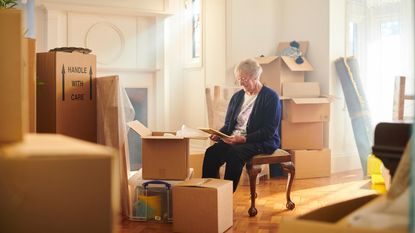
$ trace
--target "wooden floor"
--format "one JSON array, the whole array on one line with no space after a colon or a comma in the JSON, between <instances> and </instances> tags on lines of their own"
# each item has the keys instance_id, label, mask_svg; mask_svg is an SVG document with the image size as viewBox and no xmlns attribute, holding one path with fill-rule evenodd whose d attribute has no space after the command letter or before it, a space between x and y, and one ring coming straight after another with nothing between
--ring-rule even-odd
<instances>
[{"instance_id":1,"label":"wooden floor","mask_svg":"<svg viewBox=\"0 0 415 233\"><path fill-rule=\"evenodd\" d=\"M286 210L285 205L285 179L274 179L262 181L257 187L258 196L257 201L258 216L250 218L247 212L250 206L249 191L249 186L239 186L234 196L234 226L225 233L266 233L277 232L279 223L285 218L297 216L326 205L340 201L374 193L369 187L369 179L363 179L360 169L353 171L334 174L330 177L326 178L295 180L291 194L291 199L296 203L296 208L292 211ZM172 224L164 224L140 222L136 222L125 220L120 224L120 233L155 233L172 232Z\"/></svg>"}]
</instances>

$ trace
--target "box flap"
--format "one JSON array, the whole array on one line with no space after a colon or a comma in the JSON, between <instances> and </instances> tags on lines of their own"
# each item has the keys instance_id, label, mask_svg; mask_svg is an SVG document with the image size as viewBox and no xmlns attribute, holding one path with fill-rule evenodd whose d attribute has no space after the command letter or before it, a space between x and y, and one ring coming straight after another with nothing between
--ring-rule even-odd
<instances>
[{"instance_id":1,"label":"box flap","mask_svg":"<svg viewBox=\"0 0 415 233\"><path fill-rule=\"evenodd\" d=\"M184 137L172 135L162 136L153 136L149 135L151 136L143 136L140 138L145 139L177 139L175 140L180 139L184 139Z\"/></svg>"},{"instance_id":2,"label":"box flap","mask_svg":"<svg viewBox=\"0 0 415 233\"><path fill-rule=\"evenodd\" d=\"M334 223L338 221L347 215L348 215L365 204L379 196L377 195L368 195L348 200L330 205L326 206L310 212L299 217L297 219L316 221L329 222Z\"/></svg>"},{"instance_id":3,"label":"box flap","mask_svg":"<svg viewBox=\"0 0 415 233\"><path fill-rule=\"evenodd\" d=\"M268 64L277 59L279 57L277 56L268 56L266 57L258 57L254 58L258 61L259 64Z\"/></svg>"},{"instance_id":4,"label":"box flap","mask_svg":"<svg viewBox=\"0 0 415 233\"><path fill-rule=\"evenodd\" d=\"M289 68L292 71L313 71L314 69L305 57L302 57L304 61L302 64L298 64L296 63L294 58L292 57L287 56L283 56L281 57L284 62Z\"/></svg>"},{"instance_id":5,"label":"box flap","mask_svg":"<svg viewBox=\"0 0 415 233\"><path fill-rule=\"evenodd\" d=\"M198 178L194 179L190 179L182 182L176 185L177 186L183 186L196 187L200 187L204 183L210 180L211 179L207 179Z\"/></svg>"},{"instance_id":6,"label":"box flap","mask_svg":"<svg viewBox=\"0 0 415 233\"><path fill-rule=\"evenodd\" d=\"M219 187L228 183L229 181L219 179L207 178L199 178L195 179L191 179L186 181L184 181L176 185L177 186L194 187L213 188L217 189Z\"/></svg>"},{"instance_id":7,"label":"box flap","mask_svg":"<svg viewBox=\"0 0 415 233\"><path fill-rule=\"evenodd\" d=\"M309 44L309 42L307 41L296 41L300 44L299 48L302 54L302 56L305 56L307 52ZM280 42L277 47L277 53L280 54L284 48L290 47L290 42Z\"/></svg>"},{"instance_id":8,"label":"box flap","mask_svg":"<svg viewBox=\"0 0 415 233\"><path fill-rule=\"evenodd\" d=\"M142 137L152 136L152 131L145 126L140 122L136 120L129 122L126 124L138 134Z\"/></svg>"},{"instance_id":9,"label":"box flap","mask_svg":"<svg viewBox=\"0 0 415 233\"><path fill-rule=\"evenodd\" d=\"M321 104L330 103L329 99L325 98L292 98L292 101L296 104Z\"/></svg>"},{"instance_id":10,"label":"box flap","mask_svg":"<svg viewBox=\"0 0 415 233\"><path fill-rule=\"evenodd\" d=\"M283 83L282 88L282 95L286 98L288 97L293 98L297 97L304 98L313 98L320 97L320 90L319 83L317 82L286 82L288 83Z\"/></svg>"}]
</instances>

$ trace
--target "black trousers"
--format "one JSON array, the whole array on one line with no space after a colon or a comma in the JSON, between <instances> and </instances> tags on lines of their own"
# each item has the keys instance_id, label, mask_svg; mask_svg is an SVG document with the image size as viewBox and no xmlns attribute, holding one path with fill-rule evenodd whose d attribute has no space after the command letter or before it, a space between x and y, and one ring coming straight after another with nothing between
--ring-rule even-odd
<instances>
[{"instance_id":1,"label":"black trousers","mask_svg":"<svg viewBox=\"0 0 415 233\"><path fill-rule=\"evenodd\" d=\"M233 181L233 192L235 192L238 185L243 168L246 162L252 158L253 156L261 153L261 150L257 148L256 144L251 143L247 143L235 145L230 145L220 141L210 147L206 150L203 165L202 178L219 178L219 170L222 165L226 162L226 166L224 179Z\"/></svg>"}]
</instances>

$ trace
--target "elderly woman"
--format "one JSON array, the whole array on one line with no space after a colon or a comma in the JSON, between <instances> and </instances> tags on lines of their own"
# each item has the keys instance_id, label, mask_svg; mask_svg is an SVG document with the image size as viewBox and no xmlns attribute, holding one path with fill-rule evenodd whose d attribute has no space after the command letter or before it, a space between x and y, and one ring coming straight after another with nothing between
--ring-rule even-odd
<instances>
[{"instance_id":1,"label":"elderly woman","mask_svg":"<svg viewBox=\"0 0 415 233\"><path fill-rule=\"evenodd\" d=\"M281 117L281 106L279 98L276 92L262 84L260 80L262 69L258 62L252 59L248 59L241 62L235 67L234 74L237 81L243 88L232 96L228 107L224 125L219 131L232 136L228 138L221 138L212 134L209 138L217 142L206 150L203 165L203 178L215 178L219 177L219 168L226 162L226 167L224 179L233 181L233 190L235 193L245 163L255 155L263 153L267 154L271 154L280 147L280 142L279 129Z\"/></svg>"}]
</instances>

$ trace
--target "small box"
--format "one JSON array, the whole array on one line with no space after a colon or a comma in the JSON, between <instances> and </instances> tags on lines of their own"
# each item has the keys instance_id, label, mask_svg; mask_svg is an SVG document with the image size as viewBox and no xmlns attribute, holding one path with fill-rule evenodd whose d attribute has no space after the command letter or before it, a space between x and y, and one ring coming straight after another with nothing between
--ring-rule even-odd
<instances>
[{"instance_id":1,"label":"small box","mask_svg":"<svg viewBox=\"0 0 415 233\"><path fill-rule=\"evenodd\" d=\"M0 215L0 232L41 232L45 233L68 232L74 232L85 233L89 232L112 233L118 230L120 203L119 166L117 153L110 148L60 135L50 134L27 134L22 142L0 145L0 198L1 202Z\"/></svg>"},{"instance_id":2,"label":"small box","mask_svg":"<svg viewBox=\"0 0 415 233\"><path fill-rule=\"evenodd\" d=\"M22 26L23 20L22 11L15 9L0 9L0 33L1 37L0 42L0 104L1 108L0 119L0 142L14 142L23 140L23 136L27 131L27 123L24 121L27 120L28 110L26 109L28 100L25 88L27 80L24 77L23 63L24 59L23 32Z\"/></svg>"},{"instance_id":3,"label":"small box","mask_svg":"<svg viewBox=\"0 0 415 233\"><path fill-rule=\"evenodd\" d=\"M319 84L315 82L306 82L302 83L283 83L283 96L280 97L283 101L283 119L294 123L311 122L329 121L330 115L330 103L329 98L320 96L320 91Z\"/></svg>"},{"instance_id":4,"label":"small box","mask_svg":"<svg viewBox=\"0 0 415 233\"><path fill-rule=\"evenodd\" d=\"M281 222L279 228L279 233L330 233L334 232L345 233L404 233L409 231L406 229L395 229L391 230L381 229L376 229L364 227L351 226L346 219L355 216L356 212L364 211L364 209L368 209L372 206L386 198L384 195L379 196L377 195L369 195L341 202L318 209L301 216L291 219L286 220Z\"/></svg>"},{"instance_id":5,"label":"small box","mask_svg":"<svg viewBox=\"0 0 415 233\"><path fill-rule=\"evenodd\" d=\"M298 179L309 178L326 177L330 176L331 172L331 162L330 149L325 148L321 150L291 150L293 158L293 161L295 165L295 178Z\"/></svg>"},{"instance_id":6,"label":"small box","mask_svg":"<svg viewBox=\"0 0 415 233\"><path fill-rule=\"evenodd\" d=\"M315 149L316 150L323 149L324 145L323 146L324 141L323 136L323 122L298 123L292 123L283 119L281 122L281 145L282 149L301 150Z\"/></svg>"},{"instance_id":7,"label":"small box","mask_svg":"<svg viewBox=\"0 0 415 233\"><path fill-rule=\"evenodd\" d=\"M189 167L189 138L178 136L173 132L153 132L138 121L137 120L127 123L129 127L141 136L142 144L141 153L142 151L142 178L148 180L155 180L159 179L164 180L185 180L187 176Z\"/></svg>"},{"instance_id":8,"label":"small box","mask_svg":"<svg viewBox=\"0 0 415 233\"><path fill-rule=\"evenodd\" d=\"M291 82L304 82L304 71L313 71L313 67L310 64L305 57L303 57L304 62L298 65L293 57L285 56L270 56L268 57L258 57L255 59L259 62L263 69L263 72L261 76L261 80L264 84L273 89L280 95L282 95L281 88L282 83ZM302 53L302 55L305 56L308 46L308 42L299 42L300 46L299 48ZM284 43L279 43L277 50L278 54L285 48L289 47L289 42Z\"/></svg>"},{"instance_id":9,"label":"small box","mask_svg":"<svg viewBox=\"0 0 415 233\"><path fill-rule=\"evenodd\" d=\"M173 187L173 231L187 233L195 232L212 233L221 233L233 226L233 190L232 181L216 179L191 179L178 184Z\"/></svg>"},{"instance_id":10,"label":"small box","mask_svg":"<svg viewBox=\"0 0 415 233\"><path fill-rule=\"evenodd\" d=\"M95 81L96 75L96 56L92 54L86 54L75 52L47 52L47 53L37 53L37 77L38 81L37 92L37 131L43 133L58 133L77 138L93 142L97 142L97 124L96 101L96 85Z\"/></svg>"}]
</instances>

